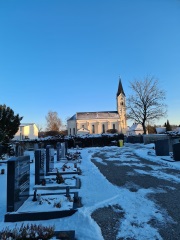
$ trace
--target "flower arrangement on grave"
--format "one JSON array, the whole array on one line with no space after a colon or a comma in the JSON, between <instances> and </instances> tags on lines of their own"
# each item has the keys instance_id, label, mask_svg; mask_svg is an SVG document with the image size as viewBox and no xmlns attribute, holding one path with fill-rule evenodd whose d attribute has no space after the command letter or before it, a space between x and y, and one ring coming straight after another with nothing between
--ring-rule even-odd
<instances>
[{"instance_id":1,"label":"flower arrangement on grave","mask_svg":"<svg viewBox=\"0 0 180 240\"><path fill-rule=\"evenodd\" d=\"M42 179L41 183L44 187L46 184L46 180L44 179Z\"/></svg>"},{"instance_id":2,"label":"flower arrangement on grave","mask_svg":"<svg viewBox=\"0 0 180 240\"><path fill-rule=\"evenodd\" d=\"M78 175L81 175L82 174L82 170L78 167L77 169Z\"/></svg>"},{"instance_id":3,"label":"flower arrangement on grave","mask_svg":"<svg viewBox=\"0 0 180 240\"><path fill-rule=\"evenodd\" d=\"M61 205L61 201L57 202L54 202L54 207L59 208L61 208L62 204Z\"/></svg>"},{"instance_id":4,"label":"flower arrangement on grave","mask_svg":"<svg viewBox=\"0 0 180 240\"><path fill-rule=\"evenodd\" d=\"M65 170L70 168L70 166L67 166L65 163L62 167L63 171L65 171Z\"/></svg>"},{"instance_id":5,"label":"flower arrangement on grave","mask_svg":"<svg viewBox=\"0 0 180 240\"><path fill-rule=\"evenodd\" d=\"M73 198L69 195L68 197L67 195L67 201L72 202L74 202Z\"/></svg>"},{"instance_id":6,"label":"flower arrangement on grave","mask_svg":"<svg viewBox=\"0 0 180 240\"><path fill-rule=\"evenodd\" d=\"M64 180L62 176L57 169L56 180L56 182L59 184L64 183Z\"/></svg>"}]
</instances>

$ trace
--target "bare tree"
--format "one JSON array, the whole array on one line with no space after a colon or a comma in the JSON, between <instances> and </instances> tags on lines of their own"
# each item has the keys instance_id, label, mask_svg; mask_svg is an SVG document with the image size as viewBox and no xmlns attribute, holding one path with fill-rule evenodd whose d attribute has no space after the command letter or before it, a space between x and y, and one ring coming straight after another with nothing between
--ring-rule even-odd
<instances>
[{"instance_id":1,"label":"bare tree","mask_svg":"<svg viewBox=\"0 0 180 240\"><path fill-rule=\"evenodd\" d=\"M58 116L57 112L49 111L47 116L46 117L47 124L46 131L58 131L59 133L60 129L61 125L62 125L62 121L61 120Z\"/></svg>"},{"instance_id":2,"label":"bare tree","mask_svg":"<svg viewBox=\"0 0 180 240\"><path fill-rule=\"evenodd\" d=\"M147 77L142 80L134 80L134 82L130 82L130 86L133 92L133 94L128 97L127 100L127 119L129 119L133 120L137 123L143 124L142 125L144 133L145 135L146 133L146 122L159 119L166 116L166 105L164 104L165 96L165 92L158 87L158 81L156 78L152 77Z\"/></svg>"},{"instance_id":3,"label":"bare tree","mask_svg":"<svg viewBox=\"0 0 180 240\"><path fill-rule=\"evenodd\" d=\"M43 128L41 124L36 124L37 128L38 128L38 132L41 132Z\"/></svg>"}]
</instances>

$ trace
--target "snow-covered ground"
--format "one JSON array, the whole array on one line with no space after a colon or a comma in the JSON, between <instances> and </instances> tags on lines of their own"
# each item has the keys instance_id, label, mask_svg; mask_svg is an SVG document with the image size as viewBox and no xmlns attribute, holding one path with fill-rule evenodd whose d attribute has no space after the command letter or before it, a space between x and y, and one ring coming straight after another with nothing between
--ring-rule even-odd
<instances>
[{"instance_id":1,"label":"snow-covered ground","mask_svg":"<svg viewBox=\"0 0 180 240\"><path fill-rule=\"evenodd\" d=\"M75 230L75 235L78 240L82 240L86 239L91 240L104 240L100 228L97 224L91 217L91 215L96 209L111 205L119 204L125 213L118 230L118 237L125 238L130 236L131 232L134 239L143 240L145 239L158 240L162 239L157 230L152 227L148 222L153 217L158 220L162 220L162 216L161 213L157 213L156 205L153 201L148 199L146 196L154 190L152 189L140 189L136 192L132 192L125 188L116 186L112 184L101 174L99 170L91 161L91 157L93 154L102 150L106 152L106 161L108 156L109 161L118 161L122 164L123 159L130 160L134 158L126 158L126 148L132 147L134 152L139 156L156 163L157 161L165 163L168 167L173 168L180 169L180 162L169 162L173 159L170 156L165 158L170 161L162 160L162 157L155 156L153 146L153 144L145 145L141 144L141 148L137 148L138 144L125 144L125 147L106 147L86 148L81 150L82 161L79 165L82 171L82 175L77 175L81 180L81 189L73 189L73 191L78 191L79 195L82 199L83 206L74 214L72 216L63 218L43 221L36 221L36 224L41 224L44 226L54 225L56 231ZM12 223L8 222L4 222L4 216L6 212L6 181L7 175L6 166L5 162L0 164L0 169L5 168L5 174L0 174L0 187L1 191L0 204L0 229L7 227L12 228L15 226L20 226L23 222ZM33 194L34 178L34 164L31 162L31 188L30 193ZM158 171L151 171L154 175L164 179L168 179L172 177L165 173L160 175ZM31 159L34 159L34 153L30 151L25 154L29 154ZM114 153L120 153L120 157L112 157ZM174 176L174 181L180 182L179 178ZM138 223L137 226L130 224L135 221ZM100 159L96 159L97 161L101 161ZM59 163L56 163L57 168ZM137 162L138 165L142 163Z\"/></svg>"}]
</instances>

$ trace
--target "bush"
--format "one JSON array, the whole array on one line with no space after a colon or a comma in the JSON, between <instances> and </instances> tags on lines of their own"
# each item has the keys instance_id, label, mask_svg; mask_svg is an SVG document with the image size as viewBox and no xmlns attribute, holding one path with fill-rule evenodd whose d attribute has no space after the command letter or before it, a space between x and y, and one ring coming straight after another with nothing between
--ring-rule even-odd
<instances>
[{"instance_id":1,"label":"bush","mask_svg":"<svg viewBox=\"0 0 180 240\"><path fill-rule=\"evenodd\" d=\"M54 226L44 227L42 225L30 224L32 225L27 224L27 225L22 224L20 227L15 226L15 228L13 229L9 229L9 227L7 227L4 229L0 231L0 239L3 240L9 240L7 239L14 240L23 240L36 239L40 240L47 239L51 239L54 235Z\"/></svg>"},{"instance_id":2,"label":"bush","mask_svg":"<svg viewBox=\"0 0 180 240\"><path fill-rule=\"evenodd\" d=\"M115 134L113 133L118 133L117 129L109 129L108 128L107 133Z\"/></svg>"}]
</instances>

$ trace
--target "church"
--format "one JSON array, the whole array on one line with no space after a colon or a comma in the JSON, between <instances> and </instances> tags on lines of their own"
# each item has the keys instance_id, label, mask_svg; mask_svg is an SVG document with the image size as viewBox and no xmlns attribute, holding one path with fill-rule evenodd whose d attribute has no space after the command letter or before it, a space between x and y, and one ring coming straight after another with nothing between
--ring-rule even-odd
<instances>
[{"instance_id":1,"label":"church","mask_svg":"<svg viewBox=\"0 0 180 240\"><path fill-rule=\"evenodd\" d=\"M119 83L117 93L116 95L117 109L116 111L109 111L87 112L78 112L72 116L72 117L67 120L67 125L68 135L85 134L100 134L108 132L106 131L112 129L117 130L117 133L121 133L125 134L127 130L126 109L125 95L122 84L121 79L119 79Z\"/></svg>"}]
</instances>

